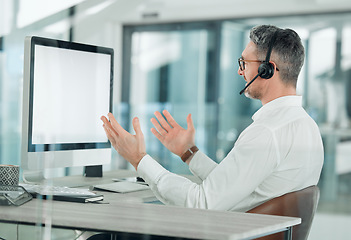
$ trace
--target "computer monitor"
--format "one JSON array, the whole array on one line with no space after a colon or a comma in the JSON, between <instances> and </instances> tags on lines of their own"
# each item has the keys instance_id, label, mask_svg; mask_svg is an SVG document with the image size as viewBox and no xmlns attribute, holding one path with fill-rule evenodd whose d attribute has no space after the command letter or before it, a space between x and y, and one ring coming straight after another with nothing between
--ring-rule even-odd
<instances>
[{"instance_id":1,"label":"computer monitor","mask_svg":"<svg viewBox=\"0 0 351 240\"><path fill-rule=\"evenodd\" d=\"M24 60L22 130L21 163L24 181L35 182L42 180L44 169L80 166L101 166L110 162L111 158L111 146L104 131L100 117L112 111L113 67L114 51L110 48L103 47L33 36L25 37Z\"/></svg>"}]
</instances>

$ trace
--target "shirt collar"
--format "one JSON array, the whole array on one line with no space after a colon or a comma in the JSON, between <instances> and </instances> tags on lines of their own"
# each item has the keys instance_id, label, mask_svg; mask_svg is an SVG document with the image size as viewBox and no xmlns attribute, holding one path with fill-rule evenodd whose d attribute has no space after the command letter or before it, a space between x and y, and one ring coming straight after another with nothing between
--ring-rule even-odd
<instances>
[{"instance_id":1,"label":"shirt collar","mask_svg":"<svg viewBox=\"0 0 351 240\"><path fill-rule=\"evenodd\" d=\"M283 107L296 106L301 107L302 105L302 96L298 96L294 95L295 96L284 96L273 100L267 103L258 110L252 117L252 118L254 121L261 117L262 115L263 114L272 110L275 109Z\"/></svg>"}]
</instances>

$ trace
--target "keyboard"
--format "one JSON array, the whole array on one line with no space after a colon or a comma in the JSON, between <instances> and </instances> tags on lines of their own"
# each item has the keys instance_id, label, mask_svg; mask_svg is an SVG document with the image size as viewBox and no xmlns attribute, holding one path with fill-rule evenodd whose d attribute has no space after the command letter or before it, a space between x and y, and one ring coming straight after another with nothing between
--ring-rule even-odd
<instances>
[{"instance_id":1,"label":"keyboard","mask_svg":"<svg viewBox=\"0 0 351 240\"><path fill-rule=\"evenodd\" d=\"M42 195L85 195L89 196L90 195L94 195L94 193L86 189L73 188L61 186L44 185L26 184L20 184L30 193L36 193Z\"/></svg>"}]
</instances>

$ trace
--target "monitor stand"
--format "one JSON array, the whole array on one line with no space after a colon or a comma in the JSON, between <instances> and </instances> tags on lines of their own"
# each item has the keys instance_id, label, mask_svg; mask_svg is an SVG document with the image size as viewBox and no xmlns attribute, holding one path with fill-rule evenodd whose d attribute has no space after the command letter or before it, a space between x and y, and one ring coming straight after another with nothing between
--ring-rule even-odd
<instances>
[{"instance_id":1,"label":"monitor stand","mask_svg":"<svg viewBox=\"0 0 351 240\"><path fill-rule=\"evenodd\" d=\"M31 184L47 184L52 185L72 187L76 187L90 185L97 181L101 181L103 176L102 165L97 165L93 166L85 166L84 175L70 177L58 178L47 179L44 175L44 170L23 170L22 177L24 183ZM74 178L72 182L72 178Z\"/></svg>"},{"instance_id":2,"label":"monitor stand","mask_svg":"<svg viewBox=\"0 0 351 240\"><path fill-rule=\"evenodd\" d=\"M44 174L42 170L23 170L22 178L24 183L33 184L39 184L44 182L45 180Z\"/></svg>"},{"instance_id":3,"label":"monitor stand","mask_svg":"<svg viewBox=\"0 0 351 240\"><path fill-rule=\"evenodd\" d=\"M87 177L103 177L103 174L102 165L94 165L92 166L85 166L84 176Z\"/></svg>"}]
</instances>

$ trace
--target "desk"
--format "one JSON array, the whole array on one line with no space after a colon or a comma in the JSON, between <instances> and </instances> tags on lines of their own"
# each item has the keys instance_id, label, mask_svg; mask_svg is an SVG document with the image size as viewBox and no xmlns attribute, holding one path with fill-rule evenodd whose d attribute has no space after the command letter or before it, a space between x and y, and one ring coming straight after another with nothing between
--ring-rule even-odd
<instances>
[{"instance_id":1,"label":"desk","mask_svg":"<svg viewBox=\"0 0 351 240\"><path fill-rule=\"evenodd\" d=\"M175 237L197 239L249 239L265 235L279 231L283 231L301 222L300 218L285 217L233 212L193 209L171 206L143 203L142 198L150 196L151 191L139 191L141 192L130 194L120 194L104 192L105 198L110 204L97 204L91 203L85 204L69 202L51 201L35 199L19 207L11 206L0 206L0 222L30 225L40 224L44 226L49 223L55 228L74 229L92 231L118 233L122 232L142 234ZM140 194L139 199L137 194Z\"/></svg>"}]
</instances>

